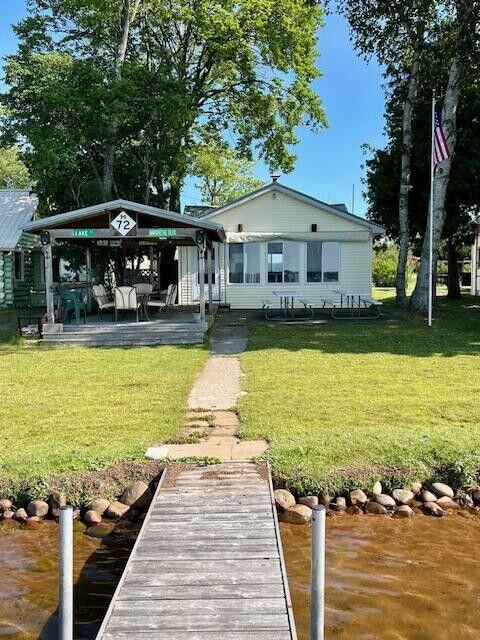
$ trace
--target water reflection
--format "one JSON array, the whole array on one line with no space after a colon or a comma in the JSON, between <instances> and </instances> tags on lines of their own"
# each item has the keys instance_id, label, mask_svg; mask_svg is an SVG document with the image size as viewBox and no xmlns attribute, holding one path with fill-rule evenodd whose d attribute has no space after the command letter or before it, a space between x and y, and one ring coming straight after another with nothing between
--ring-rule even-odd
<instances>
[{"instance_id":1,"label":"water reflection","mask_svg":"<svg viewBox=\"0 0 480 640\"><path fill-rule=\"evenodd\" d=\"M327 520L327 562L326 639L348 640L463 640L480 638L480 521L466 514L454 514L439 520L417 515L411 520L396 520L373 516L340 517ZM308 640L309 634L310 528L280 524L299 640Z\"/></svg>"},{"instance_id":2,"label":"water reflection","mask_svg":"<svg viewBox=\"0 0 480 640\"><path fill-rule=\"evenodd\" d=\"M58 598L58 527L54 522L44 521L35 530L21 529L0 529L0 638L11 640L30 640L37 639L48 640L56 638L56 622ZM95 538L85 535L85 527L80 523L75 523L74 542L75 606L75 639L89 640L94 638L131 550L138 530L137 526L126 523L97 530Z\"/></svg>"}]
</instances>

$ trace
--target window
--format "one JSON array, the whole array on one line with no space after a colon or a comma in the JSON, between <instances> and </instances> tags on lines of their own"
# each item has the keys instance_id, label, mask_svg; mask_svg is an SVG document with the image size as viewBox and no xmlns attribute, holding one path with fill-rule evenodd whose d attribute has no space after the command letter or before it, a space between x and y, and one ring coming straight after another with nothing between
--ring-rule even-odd
<instances>
[{"instance_id":1,"label":"window","mask_svg":"<svg viewBox=\"0 0 480 640\"><path fill-rule=\"evenodd\" d=\"M339 281L339 266L340 258L339 243L335 242L307 242L307 283L327 283Z\"/></svg>"},{"instance_id":2,"label":"window","mask_svg":"<svg viewBox=\"0 0 480 640\"><path fill-rule=\"evenodd\" d=\"M268 283L299 283L299 243L295 242L268 242Z\"/></svg>"},{"instance_id":3,"label":"window","mask_svg":"<svg viewBox=\"0 0 480 640\"><path fill-rule=\"evenodd\" d=\"M14 275L15 281L24 281L24 256L22 252L14 252Z\"/></svg>"},{"instance_id":4,"label":"window","mask_svg":"<svg viewBox=\"0 0 480 640\"><path fill-rule=\"evenodd\" d=\"M260 243L253 242L251 243L229 243L229 284L235 284L243 283L250 284L256 284L260 283Z\"/></svg>"}]
</instances>

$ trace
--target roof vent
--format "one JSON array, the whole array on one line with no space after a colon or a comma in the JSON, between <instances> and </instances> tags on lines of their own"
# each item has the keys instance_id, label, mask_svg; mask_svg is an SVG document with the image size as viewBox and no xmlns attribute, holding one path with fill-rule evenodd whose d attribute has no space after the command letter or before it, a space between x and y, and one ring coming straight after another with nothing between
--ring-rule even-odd
<instances>
[{"instance_id":1,"label":"roof vent","mask_svg":"<svg viewBox=\"0 0 480 640\"><path fill-rule=\"evenodd\" d=\"M277 183L280 176L280 174L275 172L270 175L272 182L273 183Z\"/></svg>"}]
</instances>

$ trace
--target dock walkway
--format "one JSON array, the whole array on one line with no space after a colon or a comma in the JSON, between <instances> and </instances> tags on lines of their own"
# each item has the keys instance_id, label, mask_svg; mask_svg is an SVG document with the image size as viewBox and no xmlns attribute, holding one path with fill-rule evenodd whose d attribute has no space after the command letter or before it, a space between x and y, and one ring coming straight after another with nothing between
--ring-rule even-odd
<instances>
[{"instance_id":1,"label":"dock walkway","mask_svg":"<svg viewBox=\"0 0 480 640\"><path fill-rule=\"evenodd\" d=\"M229 462L205 467L179 467L163 476L134 547L96 640L256 640L297 640L269 471L266 465L246 462Z\"/></svg>"}]
</instances>

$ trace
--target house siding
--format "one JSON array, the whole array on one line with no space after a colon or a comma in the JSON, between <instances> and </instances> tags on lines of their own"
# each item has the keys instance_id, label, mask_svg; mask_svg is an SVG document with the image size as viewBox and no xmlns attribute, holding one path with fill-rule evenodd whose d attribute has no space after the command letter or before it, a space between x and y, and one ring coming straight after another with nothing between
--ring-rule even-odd
<instances>
[{"instance_id":1,"label":"house siding","mask_svg":"<svg viewBox=\"0 0 480 640\"><path fill-rule=\"evenodd\" d=\"M338 299L335 289L351 290L364 293L371 291L372 283L371 269L373 236L369 230L354 220L348 220L281 193L267 193L209 218L213 222L222 224L226 232L237 232L240 223L244 233L287 233L292 241L298 233L300 245L300 283L276 284L267 282L267 246L265 242L261 243L261 263L260 284L228 284L228 243L219 247L220 279L220 300L235 309L261 308L263 299L272 299L272 290L294 289L310 300L317 307L322 306L324 297ZM309 239L319 241L338 241L340 246L340 264L339 283L306 283L306 243ZM192 303L192 284L194 276L191 269L196 247L183 248L180 260L180 277L181 304ZM357 240L343 240L352 233ZM311 224L317 224L317 232L311 232Z\"/></svg>"},{"instance_id":2,"label":"house siding","mask_svg":"<svg viewBox=\"0 0 480 640\"><path fill-rule=\"evenodd\" d=\"M0 309L12 308L13 307L20 308L30 305L31 301L31 290L34 284L35 274L33 255L32 249L37 242L35 236L28 234L22 234L21 238L14 251L23 253L24 267L23 280L19 281L15 281L14 274L14 252L0 252Z\"/></svg>"}]
</instances>

